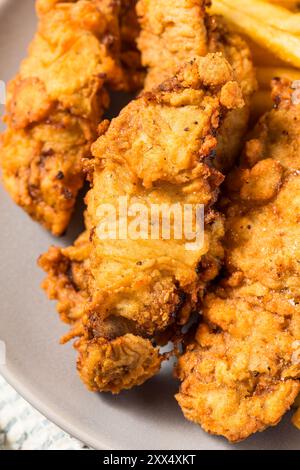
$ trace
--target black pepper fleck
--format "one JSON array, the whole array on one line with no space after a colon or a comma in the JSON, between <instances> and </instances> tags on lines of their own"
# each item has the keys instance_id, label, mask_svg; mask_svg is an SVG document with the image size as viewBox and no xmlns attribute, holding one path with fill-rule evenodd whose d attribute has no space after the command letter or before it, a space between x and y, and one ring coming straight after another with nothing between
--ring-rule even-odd
<instances>
[{"instance_id":1,"label":"black pepper fleck","mask_svg":"<svg viewBox=\"0 0 300 470\"><path fill-rule=\"evenodd\" d=\"M56 179L59 180L63 180L64 178L64 173L61 171L59 171L56 176Z\"/></svg>"}]
</instances>

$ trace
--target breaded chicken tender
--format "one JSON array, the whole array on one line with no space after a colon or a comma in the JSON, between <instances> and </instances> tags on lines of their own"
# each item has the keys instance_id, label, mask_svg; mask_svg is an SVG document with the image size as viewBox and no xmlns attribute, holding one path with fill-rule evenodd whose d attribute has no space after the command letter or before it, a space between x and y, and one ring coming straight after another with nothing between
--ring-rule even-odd
<instances>
[{"instance_id":1,"label":"breaded chicken tender","mask_svg":"<svg viewBox=\"0 0 300 470\"><path fill-rule=\"evenodd\" d=\"M78 369L82 380L91 390L118 392L142 383L156 373L165 357L155 344L163 344L184 325L202 297L206 283L217 275L224 254L221 240L224 234L222 217L212 210L224 177L214 167L214 150L218 143L220 124L229 111L244 106L242 94L229 63L219 54L211 54L204 58L196 57L183 66L175 76L131 102L111 124L104 122L99 129L101 136L93 146L94 159L91 163L90 174L92 188L87 197L86 231L73 247L64 249L53 248L40 258L40 265L48 274L44 287L50 298L59 300L58 309L64 320L74 325L69 337L80 336L75 345L79 352ZM205 211L205 227L204 242L193 251L186 250L185 239L163 239L161 234L156 238L131 238L101 239L98 231L103 221L103 215L99 209L104 204L116 207L120 197L127 197L129 207L134 203L150 209L154 204L204 205Z\"/></svg>"},{"instance_id":2,"label":"breaded chicken tender","mask_svg":"<svg viewBox=\"0 0 300 470\"><path fill-rule=\"evenodd\" d=\"M90 155L90 146L95 139L97 126L109 102L106 83L113 89L128 88L129 84L121 65L120 26L120 16L123 10L119 1L103 0L81 0L70 2L50 1L40 0L37 4L39 19L38 31L30 47L28 57L23 61L18 76L8 85L7 110L5 121L8 127L1 139L0 160L3 172L3 180L6 188L16 203L22 207L35 219L56 235L62 234L67 228L78 193L83 184L84 177L82 160Z\"/></svg>"},{"instance_id":3,"label":"breaded chicken tender","mask_svg":"<svg viewBox=\"0 0 300 470\"><path fill-rule=\"evenodd\" d=\"M292 405L300 390L300 226L299 222L300 204L300 111L299 90L295 90L289 82L278 79L273 82L274 109L261 119L245 149L241 166L228 177L223 203L226 217L225 251L226 255L225 276L205 298L203 308L203 319L193 343L188 346L187 351L180 359L177 368L177 374L182 383L177 399L187 419L200 424L207 432L224 436L234 442L244 439L256 432L277 424Z\"/></svg>"},{"instance_id":4,"label":"breaded chicken tender","mask_svg":"<svg viewBox=\"0 0 300 470\"><path fill-rule=\"evenodd\" d=\"M222 52L233 68L236 80L240 83L246 105L241 109L232 111L224 121L217 151L217 166L222 171L228 171L232 166L241 149L249 118L250 104L250 99L257 86L250 50L246 42L239 36L228 31L224 22L221 18L207 15L205 6L207 2L203 0L143 0L139 0L137 4L137 11L141 26L141 32L137 42L142 55L142 62L148 71L144 87L148 89L158 84L187 59L194 56L202 56L210 52Z\"/></svg>"}]
</instances>

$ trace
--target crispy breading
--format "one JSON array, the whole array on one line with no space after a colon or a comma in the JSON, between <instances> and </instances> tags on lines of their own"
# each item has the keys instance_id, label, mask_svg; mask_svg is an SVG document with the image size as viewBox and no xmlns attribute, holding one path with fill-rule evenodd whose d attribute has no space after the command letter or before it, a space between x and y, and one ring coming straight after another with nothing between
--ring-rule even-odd
<instances>
[{"instance_id":1,"label":"crispy breading","mask_svg":"<svg viewBox=\"0 0 300 470\"><path fill-rule=\"evenodd\" d=\"M46 1L40 0L37 5L39 16L38 30L30 47L28 57L23 61L18 76L8 85L7 110L5 120L8 128L2 137L0 155L4 184L16 203L23 207L31 216L57 235L63 234L68 225L78 191L82 186L84 177L82 160L90 155L90 146L95 139L97 126L109 103L106 84L115 89L128 88L127 78L121 66L120 26L122 11L120 1L102 0L80 0L72 2Z\"/></svg>"},{"instance_id":2,"label":"crispy breading","mask_svg":"<svg viewBox=\"0 0 300 470\"><path fill-rule=\"evenodd\" d=\"M122 390L131 388L142 384L157 373L160 369L163 358L158 349L154 347L151 341L145 338L128 333L122 328L122 335L110 340L103 337L98 338L96 337L88 341L84 339L79 340L76 346L79 353L79 359L77 365L78 370L83 380L91 391L96 391L118 393Z\"/></svg>"},{"instance_id":3,"label":"crispy breading","mask_svg":"<svg viewBox=\"0 0 300 470\"><path fill-rule=\"evenodd\" d=\"M179 66L190 58L197 56L204 56L208 53L207 34L207 29L205 23L205 0L163 0L159 1L153 0L139 0L137 4L137 13L140 21L141 31L138 41L138 46L142 54L142 63L148 69L145 84L145 89L150 89L158 85L164 80L168 78Z\"/></svg>"},{"instance_id":4,"label":"crispy breading","mask_svg":"<svg viewBox=\"0 0 300 470\"><path fill-rule=\"evenodd\" d=\"M228 171L232 166L241 149L248 123L250 106L250 99L257 86L250 50L246 42L236 34L229 32L221 18L208 16L205 7L206 0L163 0L159 1L153 0L138 0L137 11L141 26L141 31L138 41L138 45L142 55L142 62L148 71L144 87L148 89L158 84L184 61L193 56L202 56L209 52L222 52L233 68L236 80L241 84L246 104L242 109L232 111L224 121L217 152L218 166L221 171Z\"/></svg>"},{"instance_id":5,"label":"crispy breading","mask_svg":"<svg viewBox=\"0 0 300 470\"><path fill-rule=\"evenodd\" d=\"M229 31L225 23L221 17L211 16L206 12L206 0L163 0L159 2L152 0L137 0L137 12L141 27L141 31L138 40L138 46L142 54L142 63L147 69L147 75L145 83L145 89L152 88L160 83L189 58L196 56L203 56L210 52L222 52L233 68L236 80L240 82L245 97L251 95L256 87L255 73L249 48L244 40L238 35Z\"/></svg>"},{"instance_id":6,"label":"crispy breading","mask_svg":"<svg viewBox=\"0 0 300 470\"><path fill-rule=\"evenodd\" d=\"M273 96L275 108L261 119L246 147L240 167L231 174L227 181L223 204L227 219L225 241L227 274L211 291L205 298L203 308L203 321L192 344L180 359L176 373L183 383L177 398L186 418L199 424L208 432L222 435L234 442L247 438L251 434L277 424L292 405L300 389L299 341L300 337L300 227L299 223L300 199L300 108L295 91L287 81L278 79L273 82Z\"/></svg>"},{"instance_id":7,"label":"crispy breading","mask_svg":"<svg viewBox=\"0 0 300 470\"><path fill-rule=\"evenodd\" d=\"M76 241L73 246L63 249L55 247L51 247L46 255L41 258L40 263L42 267L48 274L48 278L44 281L43 286L51 300L59 299L57 308L62 320L67 323L74 323L82 317L83 313L84 305L89 300L88 283L90 272L90 253L91 249L90 236L90 231L86 230Z\"/></svg>"},{"instance_id":8,"label":"crispy breading","mask_svg":"<svg viewBox=\"0 0 300 470\"><path fill-rule=\"evenodd\" d=\"M49 12L49 11L57 6L57 4L62 3L74 3L78 1L79 0L36 0L36 10L38 15L41 16Z\"/></svg>"},{"instance_id":9,"label":"crispy breading","mask_svg":"<svg viewBox=\"0 0 300 470\"><path fill-rule=\"evenodd\" d=\"M241 92L228 62L219 54L211 54L206 57L190 60L174 77L130 103L110 125L104 122L99 130L103 134L93 146L92 188L87 197L87 223L90 243L85 237L73 248L60 251L53 249L41 258L40 265L50 274L44 285L49 295L59 300L59 310L64 318L75 324L70 336L82 335L75 345L80 353L78 367L81 377L90 389L117 392L141 383L157 371L164 357L154 343L170 330L177 330L188 321L190 313L196 306L208 281L217 275L223 255L222 238L224 234L222 217L212 211L223 177L213 166L211 155L218 143L219 129L222 120L230 110L244 105ZM191 252L185 248L185 240L169 239L142 239L120 238L103 240L97 233L104 216L97 210L103 204L115 206L120 196L128 197L128 206L135 202L149 208L154 204L202 204L206 208L204 245ZM76 265L82 259L81 269L83 286L76 283ZM87 250L85 242L91 245Z\"/></svg>"},{"instance_id":10,"label":"crispy breading","mask_svg":"<svg viewBox=\"0 0 300 470\"><path fill-rule=\"evenodd\" d=\"M140 55L136 43L140 32L140 28L137 17L136 8L137 0L112 0L107 5L118 7L119 9L119 26L120 30L118 34L120 37L119 45L121 49L120 54L120 59L124 75L123 79L124 83L124 87L131 91L135 91L141 89L143 86L145 75L144 69L142 68ZM36 0L36 7L38 15L40 16L48 12L52 9L59 3L74 3L79 0ZM102 11L103 6L103 0L84 0L92 2Z\"/></svg>"}]
</instances>

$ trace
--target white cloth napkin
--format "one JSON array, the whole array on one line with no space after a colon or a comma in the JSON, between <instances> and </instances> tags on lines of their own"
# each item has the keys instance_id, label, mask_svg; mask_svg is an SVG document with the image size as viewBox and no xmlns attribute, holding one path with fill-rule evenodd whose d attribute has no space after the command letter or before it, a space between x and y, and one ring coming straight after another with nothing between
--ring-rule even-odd
<instances>
[{"instance_id":1,"label":"white cloth napkin","mask_svg":"<svg viewBox=\"0 0 300 470\"><path fill-rule=\"evenodd\" d=\"M87 448L84 445L64 432L45 418L33 408L21 397L17 393L13 388L9 386L5 380L0 375L0 450L82 450Z\"/></svg>"}]
</instances>

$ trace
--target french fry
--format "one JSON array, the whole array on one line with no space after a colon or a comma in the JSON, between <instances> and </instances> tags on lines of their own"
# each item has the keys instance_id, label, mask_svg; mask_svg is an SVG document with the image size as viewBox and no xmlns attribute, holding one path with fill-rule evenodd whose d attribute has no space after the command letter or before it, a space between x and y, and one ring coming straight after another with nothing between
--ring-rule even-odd
<instances>
[{"instance_id":1,"label":"french fry","mask_svg":"<svg viewBox=\"0 0 300 470\"><path fill-rule=\"evenodd\" d=\"M256 72L257 70L257 77L260 88L266 89L270 89L271 80L276 77L286 78L292 81L296 80L300 80L300 70L295 69L291 68L275 67L257 67Z\"/></svg>"},{"instance_id":2,"label":"french fry","mask_svg":"<svg viewBox=\"0 0 300 470\"><path fill-rule=\"evenodd\" d=\"M265 24L253 17L231 6L223 1L218 0L214 0L212 7L212 12L216 14L222 14L229 23L233 23L238 30L252 38L256 42L272 52L281 59L295 67L300 68L300 38L286 32L281 31L267 24Z\"/></svg>"},{"instance_id":3,"label":"french fry","mask_svg":"<svg viewBox=\"0 0 300 470\"><path fill-rule=\"evenodd\" d=\"M288 32L292 34L299 35L300 33L300 13L293 13L287 9L279 5L271 4L261 0L221 0L227 5L255 18L257 20L274 27L280 30Z\"/></svg>"},{"instance_id":4,"label":"french fry","mask_svg":"<svg viewBox=\"0 0 300 470\"><path fill-rule=\"evenodd\" d=\"M250 39L249 37L244 37L247 41L250 48L255 65L265 67L271 67L276 68L280 67L283 68L288 66L289 64L280 59L274 54L270 51L264 48Z\"/></svg>"},{"instance_id":5,"label":"french fry","mask_svg":"<svg viewBox=\"0 0 300 470\"><path fill-rule=\"evenodd\" d=\"M280 5L288 9L295 11L299 11L299 0L262 0L268 3L272 3L275 4Z\"/></svg>"},{"instance_id":6,"label":"french fry","mask_svg":"<svg viewBox=\"0 0 300 470\"><path fill-rule=\"evenodd\" d=\"M254 95L252 98L251 105L251 119L252 123L256 122L259 118L261 116L271 109L273 105L273 100L272 102L270 91L268 90L258 90Z\"/></svg>"}]
</instances>

